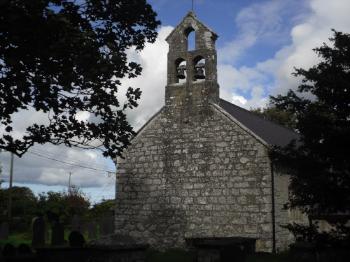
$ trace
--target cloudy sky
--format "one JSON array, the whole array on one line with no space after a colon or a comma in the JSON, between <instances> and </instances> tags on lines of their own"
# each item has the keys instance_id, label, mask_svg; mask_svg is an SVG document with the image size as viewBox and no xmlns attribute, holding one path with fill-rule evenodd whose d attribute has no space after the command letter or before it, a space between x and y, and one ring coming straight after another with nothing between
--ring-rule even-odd
<instances>
[{"instance_id":1,"label":"cloudy sky","mask_svg":"<svg viewBox=\"0 0 350 262\"><path fill-rule=\"evenodd\" d=\"M218 60L218 74L221 97L233 103L249 109L266 105L269 95L275 95L294 88L298 85L298 80L291 75L294 67L308 68L317 62L317 57L311 50L328 41L332 28L344 32L350 33L350 0L195 0L195 12L198 18L215 31L220 36L217 42ZM35 147L21 159L15 157L14 185L30 186L36 193L51 190L65 190L67 186L70 172L72 184L81 187L94 203L104 198L114 198L114 178L108 173L116 170L111 160L103 158L99 152L45 145ZM136 79L122 81L124 86L132 86L141 88L143 92L139 108L128 113L129 120L137 129L164 104L164 89L166 82L166 58L168 47L165 38L182 19L191 8L191 0L150 0L162 23L156 43L148 46L140 53L130 52L130 57L143 65L143 75ZM2 151L0 158L2 165L2 179L8 182L10 155ZM19 116L19 125L25 125L27 120L35 121L40 117L31 111ZM4 182L3 187L9 185Z\"/></svg>"}]
</instances>

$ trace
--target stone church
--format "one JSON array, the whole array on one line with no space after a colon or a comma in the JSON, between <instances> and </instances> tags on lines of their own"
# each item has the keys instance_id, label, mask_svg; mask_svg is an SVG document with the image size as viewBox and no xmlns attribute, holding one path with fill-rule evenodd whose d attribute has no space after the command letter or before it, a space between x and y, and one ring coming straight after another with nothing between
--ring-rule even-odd
<instances>
[{"instance_id":1,"label":"stone church","mask_svg":"<svg viewBox=\"0 0 350 262\"><path fill-rule=\"evenodd\" d=\"M167 76L167 84L165 88L165 106L157 113L141 128L124 154L124 158L117 159L117 190L115 216L115 234L128 236L137 241L148 244L156 249L181 248L186 246L186 239L195 238L241 238L254 239L256 251L267 251L282 250L292 241L287 231L279 226L289 222L289 212L281 209L288 196L288 176L277 174L281 173L269 157L268 151L273 145L284 146L297 137L295 133L281 126L262 118L219 97L220 90L217 79L217 55L215 47L217 36L214 32L197 19L194 13L190 11L166 39L169 45ZM188 51L188 34L195 31L195 50Z\"/></svg>"}]
</instances>

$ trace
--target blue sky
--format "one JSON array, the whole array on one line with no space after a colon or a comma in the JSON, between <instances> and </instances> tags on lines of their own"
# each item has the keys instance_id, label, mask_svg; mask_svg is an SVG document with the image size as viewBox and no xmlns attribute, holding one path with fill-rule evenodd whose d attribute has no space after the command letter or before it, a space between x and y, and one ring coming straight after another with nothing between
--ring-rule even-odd
<instances>
[{"instance_id":1,"label":"blue sky","mask_svg":"<svg viewBox=\"0 0 350 262\"><path fill-rule=\"evenodd\" d=\"M270 24L270 28L260 28L260 30L270 30L269 33L277 33L279 38L272 38L267 35L258 41L259 46L255 45L250 48L250 52L245 53L240 59L239 64L250 66L254 65L258 61L262 61L274 55L275 51L292 40L289 33L293 25L300 19L302 14L307 14L308 10L307 1L299 0L290 1L286 0L273 1L239 0L194 0L194 10L198 17L218 34L219 38L217 47L220 48L237 37L245 27L254 21L248 15L244 19L242 13L259 9L270 4L278 13L278 18L273 16L274 21ZM182 18L191 8L191 0L179 0L175 1L163 0L149 0L162 23L163 26L170 25L174 26L179 23ZM256 14L256 21L260 20L259 14ZM271 11L269 14L275 16L277 15ZM271 17L262 17L267 20ZM243 19L248 23L245 25Z\"/></svg>"},{"instance_id":2,"label":"blue sky","mask_svg":"<svg viewBox=\"0 0 350 262\"><path fill-rule=\"evenodd\" d=\"M309 68L319 60L311 49L319 46L331 36L331 28L350 33L350 0L195 0L195 13L200 20L215 31L219 36L217 43L218 59L218 79L220 86L220 96L225 99L240 106L247 108L266 106L268 96L283 93L290 89L296 88L300 80L292 77L293 67ZM97 151L85 151L45 145L33 147L33 151L48 158L29 153L21 159L16 158L14 184L30 186L35 192L54 190L63 190L67 188L69 172L72 172L72 182L83 189L93 202L114 196L114 178L107 175L107 170L115 171L113 161L103 158ZM143 65L143 75L136 79L124 79L122 83L124 87L131 86L140 87L143 92L139 107L127 113L130 121L138 130L164 103L164 88L166 84L166 59L168 48L165 38L187 13L191 8L191 0L149 0L162 23L157 41L153 44L148 44L140 54L130 50L129 57ZM41 121L41 116L32 112L21 112L17 117L19 131L29 121ZM3 180L8 181L9 165L9 153L0 153L0 161L3 167ZM80 165L105 171L95 171L75 166ZM62 161L58 162L47 159L54 158ZM69 162L74 165L67 165L61 162Z\"/></svg>"}]
</instances>

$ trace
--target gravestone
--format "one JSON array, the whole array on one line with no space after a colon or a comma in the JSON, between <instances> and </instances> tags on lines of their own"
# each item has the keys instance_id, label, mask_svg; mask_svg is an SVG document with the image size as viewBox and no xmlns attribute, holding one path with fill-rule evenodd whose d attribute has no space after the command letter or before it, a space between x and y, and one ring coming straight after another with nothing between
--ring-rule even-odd
<instances>
[{"instance_id":1,"label":"gravestone","mask_svg":"<svg viewBox=\"0 0 350 262\"><path fill-rule=\"evenodd\" d=\"M96 239L97 235L97 226L95 222L90 222L85 225L85 228L87 232L89 240Z\"/></svg>"},{"instance_id":2,"label":"gravestone","mask_svg":"<svg viewBox=\"0 0 350 262\"><path fill-rule=\"evenodd\" d=\"M11 245L13 244L7 243L4 247L2 251L2 256L5 257L13 257L15 256L17 251L16 250L15 246Z\"/></svg>"},{"instance_id":3,"label":"gravestone","mask_svg":"<svg viewBox=\"0 0 350 262\"><path fill-rule=\"evenodd\" d=\"M100 220L100 225L99 223L100 228L100 232L101 236L104 236L109 235L114 233L114 217L111 215L105 215L107 216L103 216Z\"/></svg>"},{"instance_id":4,"label":"gravestone","mask_svg":"<svg viewBox=\"0 0 350 262\"><path fill-rule=\"evenodd\" d=\"M32 251L30 247L28 246L30 245L24 244L20 244L17 249L18 250L18 254L21 255L27 255L32 253Z\"/></svg>"},{"instance_id":5,"label":"gravestone","mask_svg":"<svg viewBox=\"0 0 350 262\"><path fill-rule=\"evenodd\" d=\"M9 235L9 224L6 222L2 222L0 225L0 240L7 240L7 239Z\"/></svg>"},{"instance_id":6,"label":"gravestone","mask_svg":"<svg viewBox=\"0 0 350 262\"><path fill-rule=\"evenodd\" d=\"M64 226L59 222L57 221L53 223L52 228L51 241L51 245L56 246L64 245Z\"/></svg>"},{"instance_id":7,"label":"gravestone","mask_svg":"<svg viewBox=\"0 0 350 262\"><path fill-rule=\"evenodd\" d=\"M74 215L71 221L71 231L76 231L81 232L82 230L81 219L78 215Z\"/></svg>"},{"instance_id":8,"label":"gravestone","mask_svg":"<svg viewBox=\"0 0 350 262\"><path fill-rule=\"evenodd\" d=\"M32 231L33 232L32 239L32 245L33 247L44 246L45 244L46 228L45 221L43 217L44 216L39 216L35 218L34 218L33 222Z\"/></svg>"},{"instance_id":9,"label":"gravestone","mask_svg":"<svg viewBox=\"0 0 350 262\"><path fill-rule=\"evenodd\" d=\"M218 237L208 238L205 237L201 238L190 238L186 239L187 244L190 248L194 248L196 251L196 257L195 261L200 262L214 261L229 262L233 261L237 262L241 262L246 261L247 255L255 252L255 245L256 239L252 238L236 237Z\"/></svg>"},{"instance_id":10,"label":"gravestone","mask_svg":"<svg viewBox=\"0 0 350 262\"><path fill-rule=\"evenodd\" d=\"M70 247L83 247L85 243L85 240L83 236L80 232L76 231L72 231L69 236L69 243Z\"/></svg>"}]
</instances>

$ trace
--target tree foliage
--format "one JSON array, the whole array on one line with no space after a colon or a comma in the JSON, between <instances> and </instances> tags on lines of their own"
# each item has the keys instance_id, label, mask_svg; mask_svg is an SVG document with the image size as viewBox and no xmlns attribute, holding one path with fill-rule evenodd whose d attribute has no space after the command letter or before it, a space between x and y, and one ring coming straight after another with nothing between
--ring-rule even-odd
<instances>
[{"instance_id":1,"label":"tree foliage","mask_svg":"<svg viewBox=\"0 0 350 262\"><path fill-rule=\"evenodd\" d=\"M114 208L114 200L103 200L99 203L97 203L92 206L88 197L77 187L73 187L68 191L55 192L53 191L42 193L37 196L33 193L31 189L26 187L15 187L12 188L12 214L11 229L22 232L26 231L30 228L33 218L39 215L41 215L45 217L49 223L59 221L65 225L70 225L74 214L85 220L90 220L97 221L97 219L111 213ZM0 189L0 221L6 221L8 218L8 207L9 189Z\"/></svg>"},{"instance_id":2,"label":"tree foliage","mask_svg":"<svg viewBox=\"0 0 350 262\"><path fill-rule=\"evenodd\" d=\"M156 20L156 14L145 0L33 0L29 1L15 0L2 0L0 4L0 123L5 127L0 138L0 147L21 156L36 143L62 144L87 148L101 148L105 156L116 157L129 143L129 138L133 135L133 131L126 119L125 110L136 106L141 93L138 88L129 87L126 92L126 98L123 104L116 98L121 84L120 79L127 77L132 78L141 74L141 66L133 61L128 61L126 51L132 47L142 51L146 42L154 42L157 35L156 29L160 22ZM22 136L16 138L13 123L14 114L22 110L30 110L47 114L47 122L30 124ZM90 113L89 121L83 121L77 116L81 112Z\"/></svg>"},{"instance_id":3,"label":"tree foliage","mask_svg":"<svg viewBox=\"0 0 350 262\"><path fill-rule=\"evenodd\" d=\"M79 188L73 188L68 192L56 192L50 191L46 193L39 194L37 207L38 213L40 213L47 216L50 221L55 221L59 220L67 225L71 222L71 220L74 215L78 215L81 217L87 216L90 207L90 203L89 199L85 196Z\"/></svg>"},{"instance_id":4,"label":"tree foliage","mask_svg":"<svg viewBox=\"0 0 350 262\"><path fill-rule=\"evenodd\" d=\"M89 214L90 217L93 218L101 217L102 216L109 213L114 210L115 206L115 200L111 199L105 200L107 199L103 199L101 202L94 204L92 208L90 209Z\"/></svg>"},{"instance_id":5,"label":"tree foliage","mask_svg":"<svg viewBox=\"0 0 350 262\"><path fill-rule=\"evenodd\" d=\"M37 209L37 199L33 193L29 188L25 187L19 187L15 186L10 189L0 189L0 221L6 221L8 216L8 206L9 192L11 189L12 203L12 216L15 220L12 226L13 230L20 230L24 228L29 228L32 218L36 215Z\"/></svg>"},{"instance_id":6,"label":"tree foliage","mask_svg":"<svg viewBox=\"0 0 350 262\"><path fill-rule=\"evenodd\" d=\"M345 214L350 214L350 90L350 35L333 30L334 36L330 39L332 45L323 44L321 47L314 49L320 59L319 63L307 70L300 68L295 71L294 75L302 78L302 82L296 92L290 90L287 95L281 95L271 98L272 104L278 109L288 112L296 118L296 128L301 136L300 142L283 149L277 149L273 157L278 161L292 167L290 190L292 191L288 205L292 208L298 208L310 216L326 216L340 217ZM331 222L346 235L350 231L345 227L346 219L333 219Z\"/></svg>"}]
</instances>

